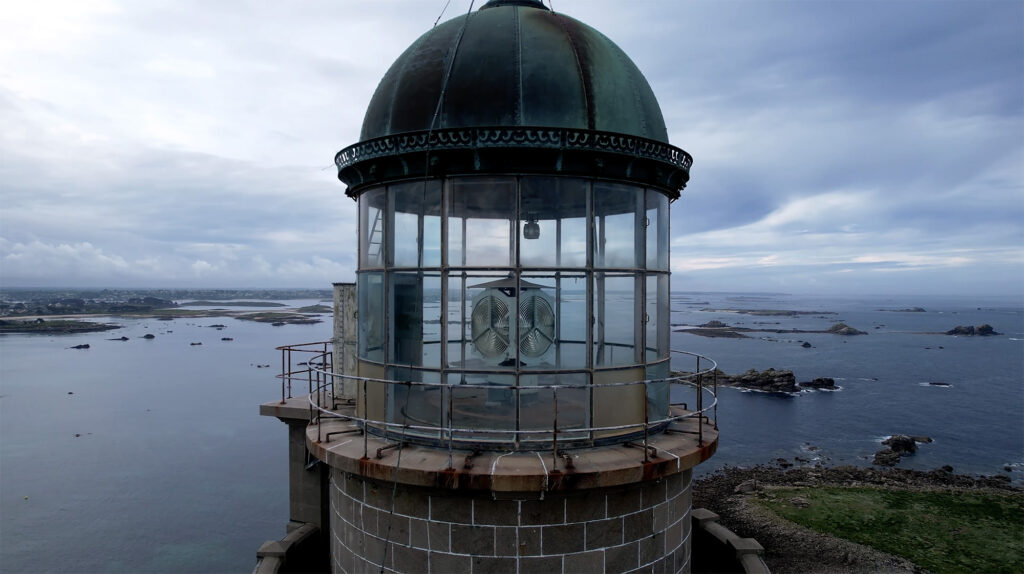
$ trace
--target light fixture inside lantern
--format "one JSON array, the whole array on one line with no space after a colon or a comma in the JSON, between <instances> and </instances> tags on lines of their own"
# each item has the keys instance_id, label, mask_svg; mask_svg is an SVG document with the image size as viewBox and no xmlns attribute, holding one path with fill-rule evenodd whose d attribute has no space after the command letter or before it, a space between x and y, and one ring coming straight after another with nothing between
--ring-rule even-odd
<instances>
[{"instance_id":1,"label":"light fixture inside lantern","mask_svg":"<svg viewBox=\"0 0 1024 574\"><path fill-rule=\"evenodd\" d=\"M471 338L475 349L485 358L502 363L515 357L517 348L521 356L536 358L545 354L554 340L555 330L555 317L553 303L550 296L542 290L544 286L526 281L520 280L517 287L522 291L517 305L516 299L517 281L513 278L507 278L472 286L485 289L474 297L471 318ZM518 330L518 346L513 345Z\"/></svg>"}]
</instances>

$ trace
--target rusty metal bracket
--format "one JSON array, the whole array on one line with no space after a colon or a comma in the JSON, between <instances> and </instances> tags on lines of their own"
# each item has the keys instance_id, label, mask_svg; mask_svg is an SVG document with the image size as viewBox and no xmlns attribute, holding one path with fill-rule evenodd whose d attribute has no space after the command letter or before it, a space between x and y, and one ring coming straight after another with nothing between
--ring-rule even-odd
<instances>
[{"instance_id":1,"label":"rusty metal bracket","mask_svg":"<svg viewBox=\"0 0 1024 574\"><path fill-rule=\"evenodd\" d=\"M574 469L574 464L572 455L564 451L560 451L558 454L563 460L565 464L566 469L570 469L570 470Z\"/></svg>"},{"instance_id":2,"label":"rusty metal bracket","mask_svg":"<svg viewBox=\"0 0 1024 574\"><path fill-rule=\"evenodd\" d=\"M390 450L402 447L406 443L400 442L396 442L381 447L377 449L376 454L376 458L379 459L383 458L384 454L383 455L384 451Z\"/></svg>"},{"instance_id":3,"label":"rusty metal bracket","mask_svg":"<svg viewBox=\"0 0 1024 574\"><path fill-rule=\"evenodd\" d=\"M473 458L481 454L481 451L477 450L473 450L470 454L466 455L463 466L463 469L468 470L472 468L472 462Z\"/></svg>"},{"instance_id":4,"label":"rusty metal bracket","mask_svg":"<svg viewBox=\"0 0 1024 574\"><path fill-rule=\"evenodd\" d=\"M361 433L363 429L357 428L350 429L339 431L334 431L326 433L324 442L330 442L332 435L347 434L352 433Z\"/></svg>"},{"instance_id":5,"label":"rusty metal bracket","mask_svg":"<svg viewBox=\"0 0 1024 574\"><path fill-rule=\"evenodd\" d=\"M636 448L645 448L648 454L653 458L658 458L657 451L655 447L648 445L646 446L642 444L631 442L625 442L624 446Z\"/></svg>"}]
</instances>

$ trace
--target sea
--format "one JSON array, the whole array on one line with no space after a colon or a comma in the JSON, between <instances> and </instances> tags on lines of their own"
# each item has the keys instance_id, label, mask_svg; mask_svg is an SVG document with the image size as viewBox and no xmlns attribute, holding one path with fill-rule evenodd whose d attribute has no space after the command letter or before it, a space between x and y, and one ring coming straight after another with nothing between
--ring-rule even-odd
<instances>
[{"instance_id":1,"label":"sea","mask_svg":"<svg viewBox=\"0 0 1024 574\"><path fill-rule=\"evenodd\" d=\"M325 314L319 324L274 326L226 317L159 319L94 318L122 325L119 330L75 335L0 335L0 572L251 572L261 543L284 536L288 516L286 425L258 414L258 404L279 398L280 345L329 340L333 318ZM672 293L672 347L710 357L727 373L773 368L792 370L799 382L827 376L836 380L837 390L776 394L720 388L716 413L721 437L716 455L696 470L702 476L726 466L794 464L869 465L883 438L893 434L923 435L933 439L899 462L901 468L932 469L947 465L962 473L1006 476L1024 486L1024 302L1021 298L821 297L752 293ZM713 320L750 329L823 331L840 321L868 334L856 336L813 333L745 332L746 338L706 338L686 330ZM943 335L958 325L990 325L1002 335L987 337ZM788 310L808 312L795 315L745 315L742 310ZM672 367L692 370L692 360L678 354ZM302 307L318 301L282 300L287 306Z\"/></svg>"}]
</instances>

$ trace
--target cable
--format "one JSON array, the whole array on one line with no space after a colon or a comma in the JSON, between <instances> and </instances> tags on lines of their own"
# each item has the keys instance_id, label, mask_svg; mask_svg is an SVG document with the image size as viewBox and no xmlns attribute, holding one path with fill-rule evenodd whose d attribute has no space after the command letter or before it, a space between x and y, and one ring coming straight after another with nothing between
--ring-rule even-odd
<instances>
[{"instance_id":1,"label":"cable","mask_svg":"<svg viewBox=\"0 0 1024 574\"><path fill-rule=\"evenodd\" d=\"M451 0L447 0L447 1L441 12L438 17L435 21L433 26L435 27L443 16L446 10L450 4Z\"/></svg>"}]
</instances>

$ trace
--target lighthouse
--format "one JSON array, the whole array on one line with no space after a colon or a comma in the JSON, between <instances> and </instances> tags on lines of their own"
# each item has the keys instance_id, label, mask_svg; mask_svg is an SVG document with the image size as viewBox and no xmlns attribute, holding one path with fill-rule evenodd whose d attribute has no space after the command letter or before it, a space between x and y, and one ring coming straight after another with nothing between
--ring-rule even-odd
<instances>
[{"instance_id":1,"label":"lighthouse","mask_svg":"<svg viewBox=\"0 0 1024 574\"><path fill-rule=\"evenodd\" d=\"M315 524L335 572L688 572L691 566L691 470L716 452L715 392L704 375L714 362L670 347L670 207L688 182L692 157L671 143L653 90L632 60L602 33L535 0L494 0L426 31L387 69L367 108L359 141L336 153L337 174L359 209L356 284L339 286L338 316L349 321L300 379L285 365L281 408L264 410L288 420L292 429L293 522ZM296 503L296 480L305 485L301 503Z\"/></svg>"}]
</instances>

